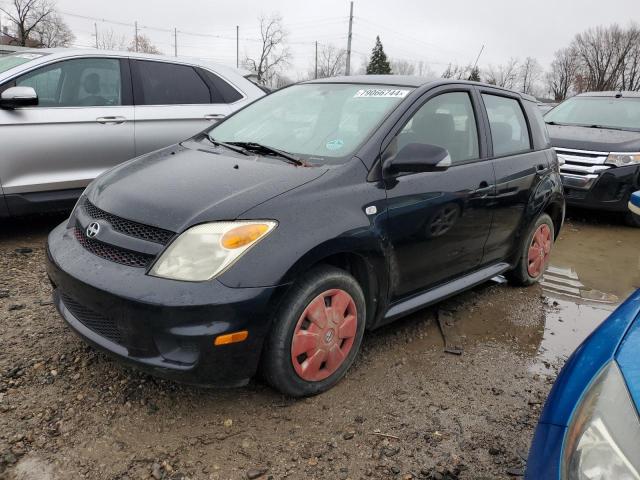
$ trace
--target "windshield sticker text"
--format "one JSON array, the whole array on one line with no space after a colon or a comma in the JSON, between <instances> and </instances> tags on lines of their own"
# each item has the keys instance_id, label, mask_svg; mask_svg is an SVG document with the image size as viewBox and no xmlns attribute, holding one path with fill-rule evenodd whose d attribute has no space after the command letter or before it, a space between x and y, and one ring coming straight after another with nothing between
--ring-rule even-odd
<instances>
[{"instance_id":1,"label":"windshield sticker text","mask_svg":"<svg viewBox=\"0 0 640 480\"><path fill-rule=\"evenodd\" d=\"M353 98L404 98L409 92L409 90L401 89L361 89L356 92Z\"/></svg>"}]
</instances>

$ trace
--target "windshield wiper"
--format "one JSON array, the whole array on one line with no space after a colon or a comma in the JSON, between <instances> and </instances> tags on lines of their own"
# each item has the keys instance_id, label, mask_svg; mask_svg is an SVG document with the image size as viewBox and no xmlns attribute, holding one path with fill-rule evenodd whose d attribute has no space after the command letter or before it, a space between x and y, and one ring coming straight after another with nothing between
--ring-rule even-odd
<instances>
[{"instance_id":1,"label":"windshield wiper","mask_svg":"<svg viewBox=\"0 0 640 480\"><path fill-rule=\"evenodd\" d=\"M305 164L300 159L293 155L285 151L281 150L265 145L255 142L229 142L230 145L241 147L246 150L265 153L283 158L292 163L298 166L302 166Z\"/></svg>"},{"instance_id":2,"label":"windshield wiper","mask_svg":"<svg viewBox=\"0 0 640 480\"><path fill-rule=\"evenodd\" d=\"M605 129L611 130L626 131L637 131L637 129L624 127L608 126L606 125L595 124L587 126L590 128Z\"/></svg>"},{"instance_id":3,"label":"windshield wiper","mask_svg":"<svg viewBox=\"0 0 640 480\"><path fill-rule=\"evenodd\" d=\"M209 135L205 135L205 136L212 144L216 146L220 146L244 155L249 156L250 156L250 153L245 149L239 146L237 146L233 144L222 142L215 139Z\"/></svg>"}]
</instances>

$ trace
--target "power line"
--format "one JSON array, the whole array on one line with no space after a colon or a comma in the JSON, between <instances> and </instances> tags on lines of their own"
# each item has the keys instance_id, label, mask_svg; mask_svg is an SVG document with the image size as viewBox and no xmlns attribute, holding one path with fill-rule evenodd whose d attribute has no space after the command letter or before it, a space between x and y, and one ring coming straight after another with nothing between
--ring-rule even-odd
<instances>
[{"instance_id":1,"label":"power line","mask_svg":"<svg viewBox=\"0 0 640 480\"><path fill-rule=\"evenodd\" d=\"M417 38L407 34L403 32L398 31L389 27L388 25L384 25L359 16L354 17L357 21L361 21L365 23L365 29L367 24L369 24L369 29L374 30L382 29L392 33L397 36L402 37L412 42L421 44L426 47L431 48L435 48L443 52L452 53L458 55L467 55L467 53L465 52L456 51L447 49L440 46Z\"/></svg>"}]
</instances>

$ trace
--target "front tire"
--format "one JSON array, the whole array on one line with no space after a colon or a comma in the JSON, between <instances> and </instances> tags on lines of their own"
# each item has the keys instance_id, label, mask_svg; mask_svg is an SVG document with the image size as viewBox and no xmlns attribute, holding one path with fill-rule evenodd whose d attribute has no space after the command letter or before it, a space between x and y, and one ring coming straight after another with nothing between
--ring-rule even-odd
<instances>
[{"instance_id":1,"label":"front tire","mask_svg":"<svg viewBox=\"0 0 640 480\"><path fill-rule=\"evenodd\" d=\"M363 292L355 278L345 271L331 266L320 266L310 271L295 284L284 298L276 314L271 331L266 341L262 362L263 376L270 385L284 394L294 397L310 396L326 391L340 380L353 363L361 344L366 320L366 306Z\"/></svg>"},{"instance_id":2,"label":"front tire","mask_svg":"<svg viewBox=\"0 0 640 480\"><path fill-rule=\"evenodd\" d=\"M520 286L526 286L531 285L539 281L542 277L547 265L555 237L554 225L550 216L546 214L542 214L532 226L523 241L520 250L520 256L516 265L513 269L505 274L510 283Z\"/></svg>"}]
</instances>

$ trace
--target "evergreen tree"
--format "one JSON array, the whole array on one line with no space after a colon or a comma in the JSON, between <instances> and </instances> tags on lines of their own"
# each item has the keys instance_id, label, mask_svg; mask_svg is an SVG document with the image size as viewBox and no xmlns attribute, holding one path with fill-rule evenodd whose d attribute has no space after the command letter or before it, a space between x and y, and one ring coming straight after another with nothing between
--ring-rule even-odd
<instances>
[{"instance_id":1,"label":"evergreen tree","mask_svg":"<svg viewBox=\"0 0 640 480\"><path fill-rule=\"evenodd\" d=\"M391 74L391 67L383 48L379 35L376 38L376 43L372 51L371 58L366 70L366 74Z\"/></svg>"}]
</instances>

